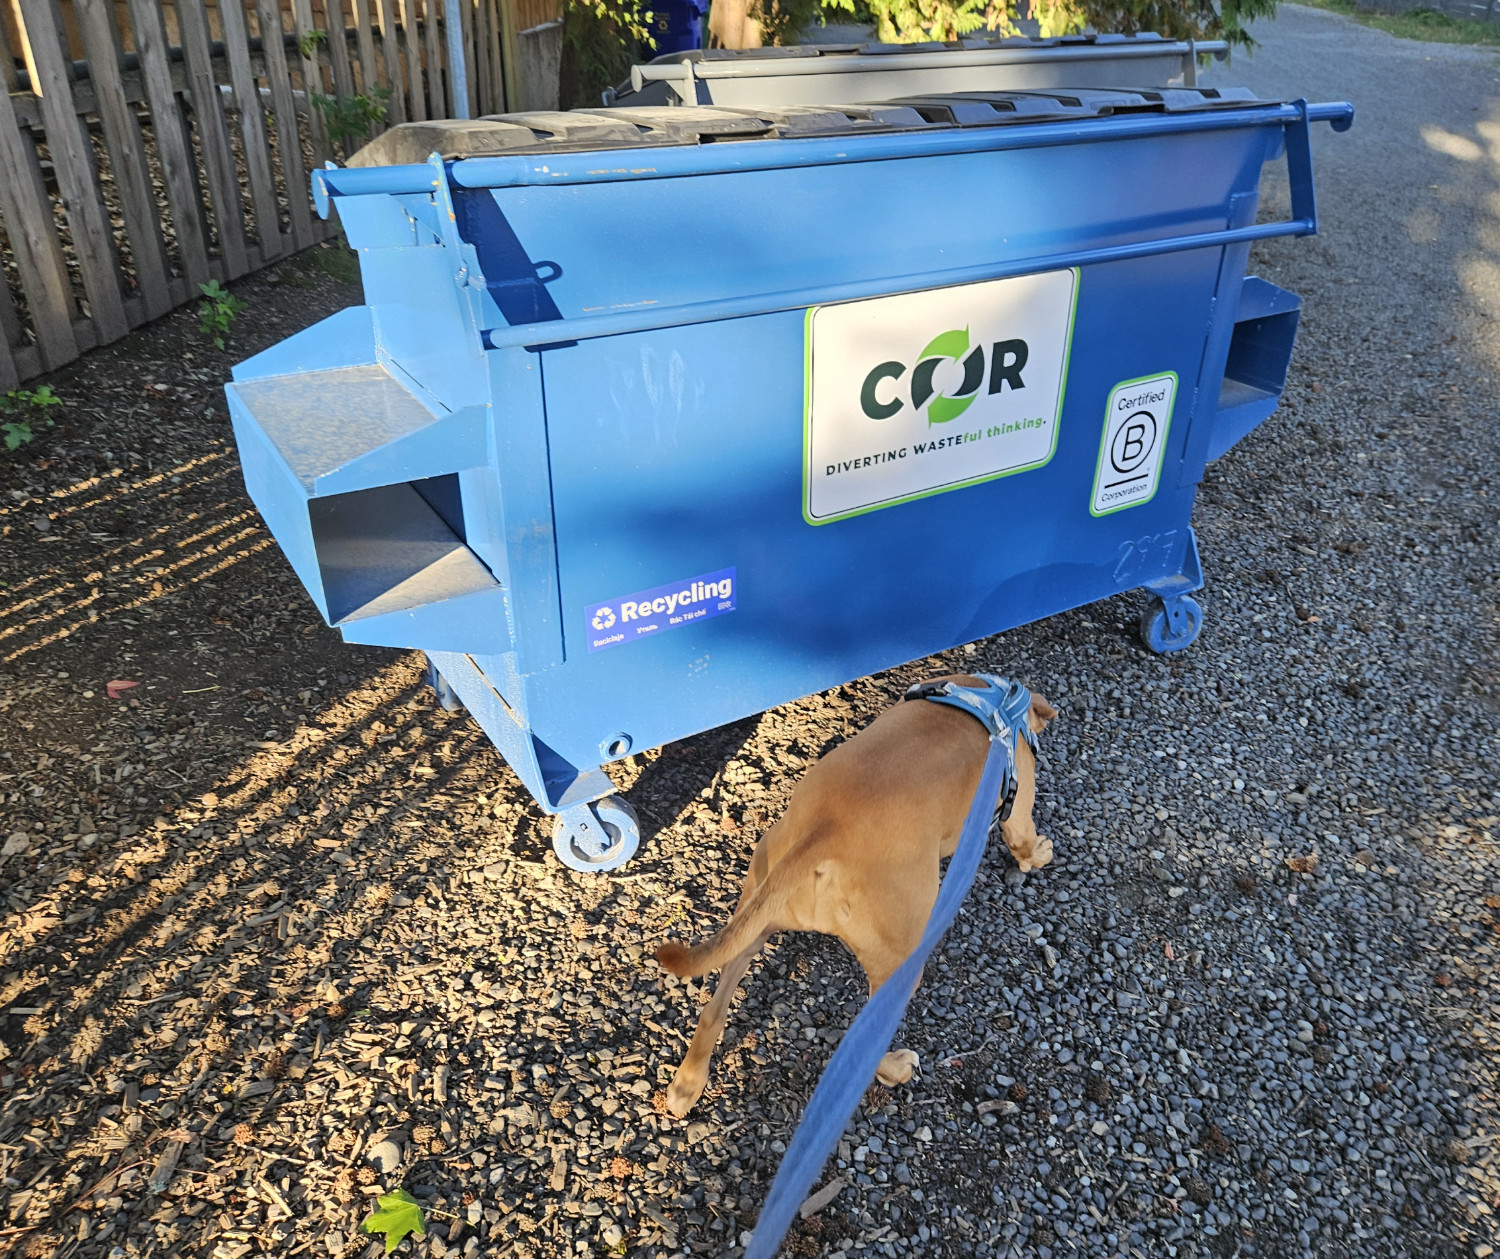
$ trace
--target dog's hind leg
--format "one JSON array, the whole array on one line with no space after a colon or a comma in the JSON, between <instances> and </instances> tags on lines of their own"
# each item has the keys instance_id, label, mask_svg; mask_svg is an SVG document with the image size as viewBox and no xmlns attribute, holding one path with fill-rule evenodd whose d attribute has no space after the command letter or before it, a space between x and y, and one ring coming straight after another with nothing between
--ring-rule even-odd
<instances>
[{"instance_id":1,"label":"dog's hind leg","mask_svg":"<svg viewBox=\"0 0 1500 1259\"><path fill-rule=\"evenodd\" d=\"M909 1049L892 1049L883 1056L876 1069L875 1078L880 1084L892 1087L908 1083L919 1064L918 1054ZM879 962L872 958L865 966L871 997L885 983L905 959L905 955L897 957L893 952L881 956ZM919 971L912 985L913 993L922 982L923 972ZM916 942L910 947L915 948Z\"/></svg>"},{"instance_id":2,"label":"dog's hind leg","mask_svg":"<svg viewBox=\"0 0 1500 1259\"><path fill-rule=\"evenodd\" d=\"M752 960L773 933L768 929L755 942L723 967L715 993L703 1010L689 1048L667 1091L667 1107L679 1118L685 1116L706 1088L709 1063L726 1021L729 1008L738 987Z\"/></svg>"}]
</instances>

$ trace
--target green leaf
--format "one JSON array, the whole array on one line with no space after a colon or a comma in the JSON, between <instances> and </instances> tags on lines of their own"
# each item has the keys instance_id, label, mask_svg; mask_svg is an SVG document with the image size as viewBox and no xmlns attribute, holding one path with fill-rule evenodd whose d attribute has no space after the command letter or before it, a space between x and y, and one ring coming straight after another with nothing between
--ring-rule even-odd
<instances>
[{"instance_id":1,"label":"green leaf","mask_svg":"<svg viewBox=\"0 0 1500 1259\"><path fill-rule=\"evenodd\" d=\"M385 1254L393 1253L404 1238L413 1233L426 1236L425 1214L418 1201L402 1188L379 1197L377 1210L361 1224L361 1230L368 1234L385 1234Z\"/></svg>"}]
</instances>

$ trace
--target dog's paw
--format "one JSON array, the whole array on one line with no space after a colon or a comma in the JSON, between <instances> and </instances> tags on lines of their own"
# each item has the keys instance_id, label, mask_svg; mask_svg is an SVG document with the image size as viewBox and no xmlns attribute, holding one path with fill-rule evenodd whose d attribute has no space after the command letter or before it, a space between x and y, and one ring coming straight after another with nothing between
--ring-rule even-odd
<instances>
[{"instance_id":1,"label":"dog's paw","mask_svg":"<svg viewBox=\"0 0 1500 1259\"><path fill-rule=\"evenodd\" d=\"M913 1050L903 1049L889 1052L883 1056L876 1070L876 1078L881 1084L889 1087L905 1084L910 1080L919 1063L918 1055Z\"/></svg>"},{"instance_id":2,"label":"dog's paw","mask_svg":"<svg viewBox=\"0 0 1500 1259\"><path fill-rule=\"evenodd\" d=\"M668 1110L677 1118L684 1118L700 1098L706 1086L706 1078L700 1080L686 1079L680 1070L668 1088L666 1098Z\"/></svg>"},{"instance_id":3,"label":"dog's paw","mask_svg":"<svg viewBox=\"0 0 1500 1259\"><path fill-rule=\"evenodd\" d=\"M689 974L688 958L690 951L688 947L676 941L668 941L659 946L655 955L658 962L668 971L679 976L685 976Z\"/></svg>"},{"instance_id":4,"label":"dog's paw","mask_svg":"<svg viewBox=\"0 0 1500 1259\"><path fill-rule=\"evenodd\" d=\"M1053 858L1053 848L1052 841L1045 837L1038 836L1033 844L1031 854L1027 857L1017 857L1018 865L1021 872L1026 872L1043 867L1051 862Z\"/></svg>"}]
</instances>

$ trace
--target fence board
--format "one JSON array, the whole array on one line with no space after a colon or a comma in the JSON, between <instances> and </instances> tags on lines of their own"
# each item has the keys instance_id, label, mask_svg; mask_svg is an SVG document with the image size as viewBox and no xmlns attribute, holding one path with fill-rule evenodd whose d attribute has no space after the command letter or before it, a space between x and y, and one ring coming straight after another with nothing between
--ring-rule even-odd
<instances>
[{"instance_id":1,"label":"fence board","mask_svg":"<svg viewBox=\"0 0 1500 1259\"><path fill-rule=\"evenodd\" d=\"M283 236L260 94L250 57L248 30L242 0L220 0L219 11L231 83L239 110L242 145L254 214L256 233L262 258L268 260L286 252L289 246Z\"/></svg>"},{"instance_id":2,"label":"fence board","mask_svg":"<svg viewBox=\"0 0 1500 1259\"><path fill-rule=\"evenodd\" d=\"M40 81L42 110L49 153L62 198L91 315L103 340L116 340L128 331L119 279L119 268L109 223L99 191L92 148L73 106L71 64L64 60L62 34L53 0L40 0L25 7L25 29L31 55L30 63Z\"/></svg>"},{"instance_id":3,"label":"fence board","mask_svg":"<svg viewBox=\"0 0 1500 1259\"><path fill-rule=\"evenodd\" d=\"M353 0L360 71L359 91L369 97L373 88L381 82L378 64L375 56L369 0Z\"/></svg>"},{"instance_id":4,"label":"fence board","mask_svg":"<svg viewBox=\"0 0 1500 1259\"><path fill-rule=\"evenodd\" d=\"M298 249L316 242L312 226L309 189L287 63L278 0L257 0L263 54L275 115L279 153L287 201L290 209L293 241Z\"/></svg>"},{"instance_id":5,"label":"fence board","mask_svg":"<svg viewBox=\"0 0 1500 1259\"><path fill-rule=\"evenodd\" d=\"M4 23L0 21L0 92L9 93L16 90L17 78L15 67L15 52L10 46Z\"/></svg>"},{"instance_id":6,"label":"fence board","mask_svg":"<svg viewBox=\"0 0 1500 1259\"><path fill-rule=\"evenodd\" d=\"M12 390L19 383L22 377L11 348L13 344L20 345L22 340L21 326L8 285L0 284L0 391Z\"/></svg>"},{"instance_id":7,"label":"fence board","mask_svg":"<svg viewBox=\"0 0 1500 1259\"><path fill-rule=\"evenodd\" d=\"M406 49L407 69L410 97L409 117L415 121L425 121L428 116L424 96L422 64L422 54L417 17L418 0L400 0L399 11Z\"/></svg>"},{"instance_id":8,"label":"fence board","mask_svg":"<svg viewBox=\"0 0 1500 1259\"><path fill-rule=\"evenodd\" d=\"M453 118L454 113L446 102L448 94L445 88L443 45L439 33L439 10L442 0L425 0L425 21L423 25L426 49L429 116L435 118Z\"/></svg>"},{"instance_id":9,"label":"fence board","mask_svg":"<svg viewBox=\"0 0 1500 1259\"><path fill-rule=\"evenodd\" d=\"M248 269L244 226L238 177L212 58L210 28L202 0L175 0L182 51L188 68L188 85L193 115L213 206L220 254L229 278L243 275Z\"/></svg>"},{"instance_id":10,"label":"fence board","mask_svg":"<svg viewBox=\"0 0 1500 1259\"><path fill-rule=\"evenodd\" d=\"M503 91L495 80L489 49L492 36L490 25L489 6L482 0L478 0L473 11L475 54L474 60L471 64L471 74L475 78L480 99L499 102L499 109L503 112L506 108Z\"/></svg>"},{"instance_id":11,"label":"fence board","mask_svg":"<svg viewBox=\"0 0 1500 1259\"><path fill-rule=\"evenodd\" d=\"M298 42L303 90L306 97L309 133L315 165L322 165L329 155L328 139L321 112L313 104L315 97L325 96L322 69L318 56L318 45L311 37L316 29L312 13L311 0L294 0L292 10L294 29ZM324 44L329 39L325 31Z\"/></svg>"},{"instance_id":12,"label":"fence board","mask_svg":"<svg viewBox=\"0 0 1500 1259\"><path fill-rule=\"evenodd\" d=\"M512 0L493 0L498 36L496 41L498 59L506 88L507 110L522 110L527 104L523 97L519 52L518 33L523 27L519 17L517 4Z\"/></svg>"},{"instance_id":13,"label":"fence board","mask_svg":"<svg viewBox=\"0 0 1500 1259\"><path fill-rule=\"evenodd\" d=\"M8 93L0 93L0 168L8 176L0 181L0 208L23 287L44 366L49 370L76 357L77 346L71 327L73 305L71 289L48 198L31 144L21 131Z\"/></svg>"},{"instance_id":14,"label":"fence board","mask_svg":"<svg viewBox=\"0 0 1500 1259\"><path fill-rule=\"evenodd\" d=\"M207 244L199 204L195 167L183 138L180 109L173 85L167 53L168 45L159 5L153 0L129 0L137 53L151 113L153 134L172 215L183 270L193 290L210 278Z\"/></svg>"},{"instance_id":15,"label":"fence board","mask_svg":"<svg viewBox=\"0 0 1500 1259\"><path fill-rule=\"evenodd\" d=\"M120 72L120 52L111 10L100 4L83 4L75 10L90 67L90 75L130 246L136 287L141 296L147 318L156 318L172 307L167 281L169 266L138 120L128 103Z\"/></svg>"},{"instance_id":16,"label":"fence board","mask_svg":"<svg viewBox=\"0 0 1500 1259\"><path fill-rule=\"evenodd\" d=\"M349 55L348 34L344 11L344 0L325 0L325 20L329 37L328 42L335 96L347 98L355 94Z\"/></svg>"},{"instance_id":17,"label":"fence board","mask_svg":"<svg viewBox=\"0 0 1500 1259\"><path fill-rule=\"evenodd\" d=\"M387 121L391 124L403 123L408 119L400 59L399 38L394 10L394 0L376 0L378 22L381 35L382 50L388 85L392 91L388 103Z\"/></svg>"}]
</instances>

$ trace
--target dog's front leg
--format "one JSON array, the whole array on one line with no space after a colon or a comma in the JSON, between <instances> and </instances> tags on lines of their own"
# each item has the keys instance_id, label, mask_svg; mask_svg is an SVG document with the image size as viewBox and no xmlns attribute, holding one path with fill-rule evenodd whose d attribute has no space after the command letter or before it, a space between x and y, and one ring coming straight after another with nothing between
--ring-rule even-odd
<instances>
[{"instance_id":1,"label":"dog's front leg","mask_svg":"<svg viewBox=\"0 0 1500 1259\"><path fill-rule=\"evenodd\" d=\"M1017 789L1010 816L1001 824L1002 835L1021 871L1026 872L1047 865L1053 858L1053 841L1037 834L1033 819L1033 811L1035 800L1035 758L1028 744L1021 742L1017 757Z\"/></svg>"},{"instance_id":2,"label":"dog's front leg","mask_svg":"<svg viewBox=\"0 0 1500 1259\"><path fill-rule=\"evenodd\" d=\"M766 931L750 946L723 967L715 993L703 1010L689 1048L667 1091L667 1106L676 1117L684 1117L700 1097L706 1086L709 1062L722 1032L733 997L752 960L774 932Z\"/></svg>"}]
</instances>

